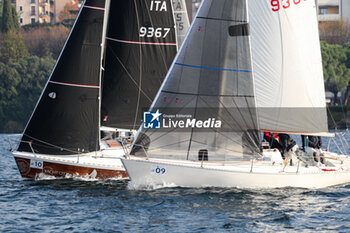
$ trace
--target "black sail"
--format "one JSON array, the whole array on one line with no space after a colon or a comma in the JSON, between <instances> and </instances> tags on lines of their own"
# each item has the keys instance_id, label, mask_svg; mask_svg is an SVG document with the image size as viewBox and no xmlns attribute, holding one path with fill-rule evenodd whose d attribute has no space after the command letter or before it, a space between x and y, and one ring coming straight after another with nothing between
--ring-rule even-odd
<instances>
[{"instance_id":1,"label":"black sail","mask_svg":"<svg viewBox=\"0 0 350 233\"><path fill-rule=\"evenodd\" d=\"M258 156L259 152L259 138L254 93L254 88L250 47L249 23L247 13L247 0L204 0L202 5L180 50L151 108L153 112L158 111L163 114L160 119L163 128L157 129L147 129L145 125L138 133L135 144L131 153L138 156L146 156L159 158L197 160L202 158L219 161L243 160ZM195 126L186 122L208 122L207 126L201 123ZM176 122L185 122L171 127L171 121Z\"/></svg>"},{"instance_id":2,"label":"black sail","mask_svg":"<svg viewBox=\"0 0 350 233\"><path fill-rule=\"evenodd\" d=\"M32 152L31 145L35 153L48 154L69 154L84 153L99 150L99 105L101 53L102 34L105 0L86 0L81 10L69 37L38 103L30 120L24 132L18 151Z\"/></svg>"},{"instance_id":3,"label":"black sail","mask_svg":"<svg viewBox=\"0 0 350 233\"><path fill-rule=\"evenodd\" d=\"M112 127L126 129L137 129L141 123L143 110L149 108L177 52L175 26L171 0L163 0L159 1L151 0L129 0L127 1L111 1L107 36L103 83L102 102L101 115L102 125Z\"/></svg>"}]
</instances>

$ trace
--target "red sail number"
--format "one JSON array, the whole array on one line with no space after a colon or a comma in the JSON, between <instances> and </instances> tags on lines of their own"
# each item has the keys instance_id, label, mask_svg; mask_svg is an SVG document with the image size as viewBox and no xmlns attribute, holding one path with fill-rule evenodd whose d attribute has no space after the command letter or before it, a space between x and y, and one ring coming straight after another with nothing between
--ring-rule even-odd
<instances>
[{"instance_id":1,"label":"red sail number","mask_svg":"<svg viewBox=\"0 0 350 233\"><path fill-rule=\"evenodd\" d=\"M297 5L302 1L300 0L271 0L272 11L274 11L275 12L280 10L282 6L285 9L289 8L291 6L291 2L295 4L293 5ZM303 0L306 1L308 0Z\"/></svg>"}]
</instances>

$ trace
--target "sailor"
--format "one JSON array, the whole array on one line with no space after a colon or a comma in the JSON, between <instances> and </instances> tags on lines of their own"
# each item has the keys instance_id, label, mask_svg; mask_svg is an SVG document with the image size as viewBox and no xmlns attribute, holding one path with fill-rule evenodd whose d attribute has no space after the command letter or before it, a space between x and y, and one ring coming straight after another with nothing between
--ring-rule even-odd
<instances>
[{"instance_id":1,"label":"sailor","mask_svg":"<svg viewBox=\"0 0 350 233\"><path fill-rule=\"evenodd\" d=\"M320 165L320 163L324 164L325 160L324 162L322 151L321 149L322 145L322 140L320 136L302 135L302 147L305 152L305 138L309 139L308 140L307 155L308 153L311 164L315 164Z\"/></svg>"},{"instance_id":2,"label":"sailor","mask_svg":"<svg viewBox=\"0 0 350 233\"><path fill-rule=\"evenodd\" d=\"M297 154L296 154L299 148L298 147L298 146L291 136L287 134L281 133L279 135L278 133L279 139L279 144L281 145L282 149L282 157L284 160L284 167L282 171L284 171L284 170L287 165L289 160L290 160L290 165L293 165L293 161L296 162L297 158Z\"/></svg>"},{"instance_id":3,"label":"sailor","mask_svg":"<svg viewBox=\"0 0 350 233\"><path fill-rule=\"evenodd\" d=\"M279 137L277 133L265 132L264 131L264 135L263 137L265 141L269 142L270 148L274 149L274 148L278 149L282 154L282 148L279 142Z\"/></svg>"}]
</instances>

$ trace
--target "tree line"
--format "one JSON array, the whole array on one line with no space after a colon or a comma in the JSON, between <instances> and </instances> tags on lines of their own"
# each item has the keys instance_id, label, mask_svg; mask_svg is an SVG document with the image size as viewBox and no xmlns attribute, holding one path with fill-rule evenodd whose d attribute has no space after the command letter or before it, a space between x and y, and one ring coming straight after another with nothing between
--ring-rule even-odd
<instances>
[{"instance_id":1,"label":"tree line","mask_svg":"<svg viewBox=\"0 0 350 233\"><path fill-rule=\"evenodd\" d=\"M43 24L33 24L20 27L17 13L14 7L10 4L10 0L3 0L0 9L0 132L21 132L29 118L44 86L49 76L66 38L68 36L71 24L61 24L57 25ZM320 35L322 40L321 47L326 90L332 92L336 95L337 92L345 90L346 97L344 101L346 105L350 95L350 45L348 42L350 41L348 24L342 23L335 23L339 29L338 33L331 24L327 24L320 28ZM60 16L65 23L70 22L72 17L75 17L69 9L74 9L76 12L76 6L67 6Z\"/></svg>"},{"instance_id":2,"label":"tree line","mask_svg":"<svg viewBox=\"0 0 350 233\"><path fill-rule=\"evenodd\" d=\"M62 47L69 33L71 25L66 25L60 24L56 25L44 24L33 24L20 27L19 22L19 17L14 6L12 5L10 0L3 0L0 6L0 132L21 132L29 118L44 86L49 76ZM62 14L63 18L67 16Z\"/></svg>"}]
</instances>

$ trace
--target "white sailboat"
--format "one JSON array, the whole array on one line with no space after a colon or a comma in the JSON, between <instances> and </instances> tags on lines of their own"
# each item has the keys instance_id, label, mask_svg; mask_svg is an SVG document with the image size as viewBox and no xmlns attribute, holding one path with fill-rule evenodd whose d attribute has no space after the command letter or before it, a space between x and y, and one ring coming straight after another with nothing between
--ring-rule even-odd
<instances>
[{"instance_id":1,"label":"white sailboat","mask_svg":"<svg viewBox=\"0 0 350 233\"><path fill-rule=\"evenodd\" d=\"M36 107L25 129L18 147L13 153L19 170L23 178L35 178L43 174L52 176L67 177L80 177L104 179L113 178L129 178L119 158L125 154L132 139L132 133L141 125L142 108L149 108L176 54L178 45L177 40L181 41L182 37L176 38L176 30L175 19L176 14L182 14L180 18L182 24L188 23L188 16L181 11L186 11L184 1L177 1L165 0L159 1L149 0L141 1L85 0L75 23ZM174 12L172 4L176 4L181 12ZM186 25L180 31L185 33Z\"/></svg>"},{"instance_id":2,"label":"white sailboat","mask_svg":"<svg viewBox=\"0 0 350 233\"><path fill-rule=\"evenodd\" d=\"M285 168L279 150L260 149L260 131L305 135L331 136L328 131L321 59L317 25L315 1L225 0L204 0L200 8L182 47L174 61L153 103L149 114L153 115L139 130L130 154L122 161L134 186L173 185L189 187L206 187L276 188L283 187L321 188L350 182L350 163L347 156L324 151L326 165L315 164L302 151L298 152L296 160Z\"/></svg>"}]
</instances>

